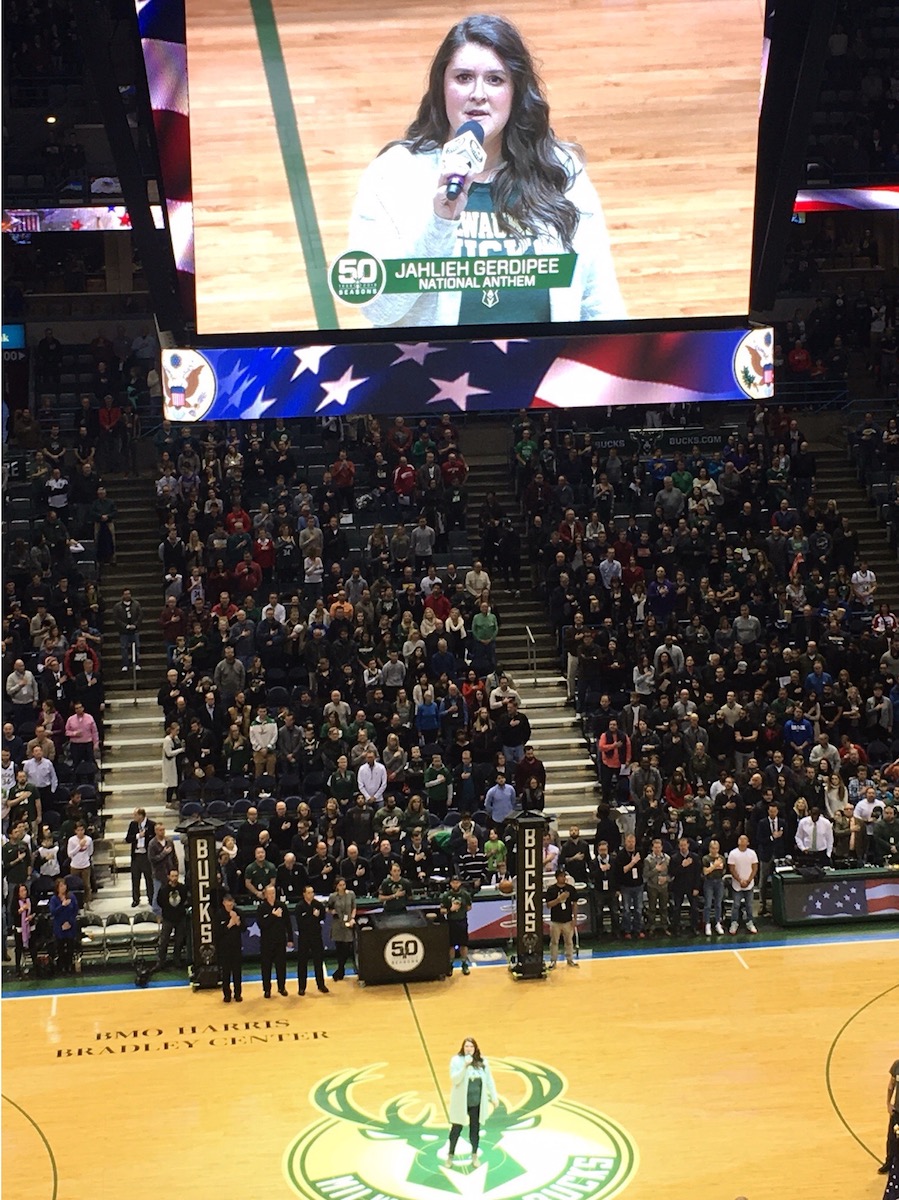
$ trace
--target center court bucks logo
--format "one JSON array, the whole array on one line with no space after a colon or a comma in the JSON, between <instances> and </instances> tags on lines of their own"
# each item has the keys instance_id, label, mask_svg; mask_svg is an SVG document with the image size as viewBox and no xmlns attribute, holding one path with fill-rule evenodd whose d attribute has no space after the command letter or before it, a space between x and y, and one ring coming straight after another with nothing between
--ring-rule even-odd
<instances>
[{"instance_id":1,"label":"center court bucks logo","mask_svg":"<svg viewBox=\"0 0 899 1200\"><path fill-rule=\"evenodd\" d=\"M624 1129L601 1113L563 1097L567 1083L554 1069L530 1060L491 1059L501 1100L482 1128L478 1168L472 1168L463 1133L453 1169L446 1166L448 1122L444 1113L407 1092L376 1102L392 1072L380 1071L385 1064L334 1073L316 1084L310 1098L323 1117L303 1130L285 1153L285 1172L296 1194L308 1200L437 1200L457 1197L490 1200L606 1200L620 1193L636 1172L637 1151Z\"/></svg>"}]
</instances>

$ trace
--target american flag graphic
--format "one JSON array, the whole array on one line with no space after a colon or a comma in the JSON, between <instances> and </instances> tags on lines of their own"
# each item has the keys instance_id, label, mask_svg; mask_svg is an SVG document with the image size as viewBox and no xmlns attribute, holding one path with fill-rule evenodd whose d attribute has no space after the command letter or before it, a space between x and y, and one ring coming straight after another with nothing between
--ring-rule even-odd
<instances>
[{"instance_id":1,"label":"american flag graphic","mask_svg":"<svg viewBox=\"0 0 899 1200\"><path fill-rule=\"evenodd\" d=\"M860 879L825 881L810 889L804 903L803 916L810 919L860 918L864 916L899 915L899 880Z\"/></svg>"},{"instance_id":2,"label":"american flag graphic","mask_svg":"<svg viewBox=\"0 0 899 1200\"><path fill-rule=\"evenodd\" d=\"M746 394L739 380L747 337L760 334L739 330L614 334L572 338L519 338L442 342L398 342L337 346L229 348L203 348L189 353L202 355L216 376L215 397L202 419L219 420L289 418L359 412L408 413L498 411L520 408L594 409L617 405L657 406L673 402L744 399ZM165 414L173 420L186 420L184 410L167 405ZM164 365L172 353L184 354L188 351L163 351Z\"/></svg>"}]
</instances>

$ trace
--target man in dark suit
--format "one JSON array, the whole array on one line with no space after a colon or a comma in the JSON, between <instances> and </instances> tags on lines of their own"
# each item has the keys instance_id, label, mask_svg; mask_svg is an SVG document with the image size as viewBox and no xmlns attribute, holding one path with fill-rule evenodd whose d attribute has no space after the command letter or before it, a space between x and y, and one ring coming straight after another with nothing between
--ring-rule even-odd
<instances>
[{"instance_id":1,"label":"man in dark suit","mask_svg":"<svg viewBox=\"0 0 899 1200\"><path fill-rule=\"evenodd\" d=\"M264 997L270 999L273 967L276 977L279 996L288 996L286 986L287 946L292 940L292 928L287 910L277 898L274 882L265 887L262 901L258 907L256 915L260 930L261 977Z\"/></svg>"},{"instance_id":2,"label":"man in dark suit","mask_svg":"<svg viewBox=\"0 0 899 1200\"><path fill-rule=\"evenodd\" d=\"M224 1002L229 1003L232 998L231 986L233 982L233 999L240 1004L242 1000L242 920L236 909L234 898L229 892L222 895L222 906L217 917L216 940L217 955L220 968Z\"/></svg>"},{"instance_id":3,"label":"man in dark suit","mask_svg":"<svg viewBox=\"0 0 899 1200\"><path fill-rule=\"evenodd\" d=\"M324 993L330 992L325 983L323 960L322 922L325 914L325 906L315 899L313 886L308 884L304 887L302 898L296 908L298 936L298 954L297 965L299 994L304 996L306 989L308 966L312 961L318 991Z\"/></svg>"},{"instance_id":4,"label":"man in dark suit","mask_svg":"<svg viewBox=\"0 0 899 1200\"><path fill-rule=\"evenodd\" d=\"M767 816L758 822L756 828L756 851L759 861L760 899L761 915L765 915L770 880L774 867L775 860L785 857L789 852L789 845L786 824L773 797L769 796L769 802L767 806Z\"/></svg>"},{"instance_id":5,"label":"man in dark suit","mask_svg":"<svg viewBox=\"0 0 899 1200\"><path fill-rule=\"evenodd\" d=\"M140 883L143 878L148 902L152 904L153 894L153 875L149 858L149 844L154 835L154 825L147 819L146 811L142 808L136 808L126 834L125 842L131 847L131 866L132 906L138 908L140 901Z\"/></svg>"}]
</instances>

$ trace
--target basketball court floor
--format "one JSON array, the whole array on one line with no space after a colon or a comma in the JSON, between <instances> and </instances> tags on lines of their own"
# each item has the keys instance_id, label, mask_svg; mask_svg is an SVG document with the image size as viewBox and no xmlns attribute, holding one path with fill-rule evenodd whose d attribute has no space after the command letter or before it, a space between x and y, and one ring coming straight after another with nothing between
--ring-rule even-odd
<instances>
[{"instance_id":1,"label":"basketball court floor","mask_svg":"<svg viewBox=\"0 0 899 1200\"><path fill-rule=\"evenodd\" d=\"M470 1200L603 1200L616 1195L657 1200L880 1200L887 1072L899 1053L899 938L883 931L856 938L831 936L772 946L736 944L713 950L583 955L577 971L562 965L544 981L515 982L503 967L483 963L442 983L360 988L354 978L299 997L263 999L258 981L246 984L244 1003L224 1005L219 992L193 992L187 986L115 987L83 981L68 991L8 994L2 1006L3 1091L2 1192L5 1200L70 1200L180 1196L328 1200ZM492 1066L501 1102L482 1131L480 1166L473 1170L464 1131L453 1169L445 1167L449 1060L467 1034L476 1038Z\"/></svg>"}]
</instances>

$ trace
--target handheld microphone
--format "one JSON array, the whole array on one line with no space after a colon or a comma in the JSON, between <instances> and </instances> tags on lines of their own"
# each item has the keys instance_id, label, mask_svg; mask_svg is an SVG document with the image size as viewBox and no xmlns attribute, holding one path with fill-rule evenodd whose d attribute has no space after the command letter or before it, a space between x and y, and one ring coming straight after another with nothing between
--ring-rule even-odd
<instances>
[{"instance_id":1,"label":"handheld microphone","mask_svg":"<svg viewBox=\"0 0 899 1200\"><path fill-rule=\"evenodd\" d=\"M458 128L454 137L444 148L444 158L451 156L461 156L467 158L469 173L473 169L482 170L486 160L486 154L483 149L484 131L480 123L471 119ZM467 173L462 175L454 174L449 177L446 189L446 198L452 202L461 194Z\"/></svg>"}]
</instances>

